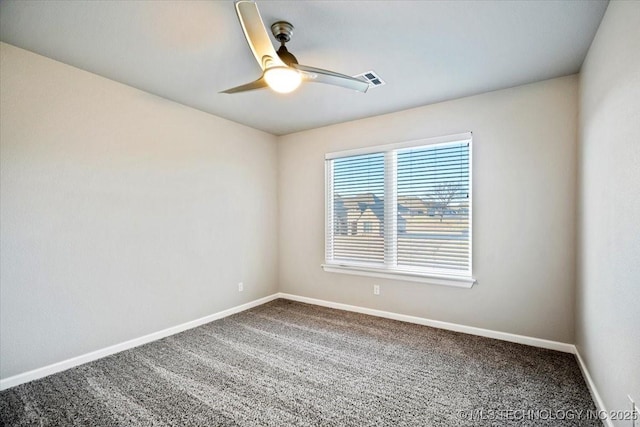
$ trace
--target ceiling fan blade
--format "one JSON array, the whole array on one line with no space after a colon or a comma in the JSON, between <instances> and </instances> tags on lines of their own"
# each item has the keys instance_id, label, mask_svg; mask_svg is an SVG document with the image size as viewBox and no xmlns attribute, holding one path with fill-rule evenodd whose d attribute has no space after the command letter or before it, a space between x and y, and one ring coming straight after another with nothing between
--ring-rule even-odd
<instances>
[{"instance_id":1,"label":"ceiling fan blade","mask_svg":"<svg viewBox=\"0 0 640 427\"><path fill-rule=\"evenodd\" d=\"M317 68L298 64L291 64L291 68L295 68L303 72L303 78L307 81L329 84L346 88L362 92L363 93L367 92L369 85L368 83L362 80L346 75L327 70Z\"/></svg>"},{"instance_id":2,"label":"ceiling fan blade","mask_svg":"<svg viewBox=\"0 0 640 427\"><path fill-rule=\"evenodd\" d=\"M236 11L247 41L252 51L262 70L272 66L286 66L279 57L272 44L269 36L261 18L256 3L252 1L238 1L236 4Z\"/></svg>"},{"instance_id":3,"label":"ceiling fan blade","mask_svg":"<svg viewBox=\"0 0 640 427\"><path fill-rule=\"evenodd\" d=\"M219 93L225 93L229 94L248 91L264 88L268 86L265 80L261 76L261 78L253 82L225 90Z\"/></svg>"}]
</instances>

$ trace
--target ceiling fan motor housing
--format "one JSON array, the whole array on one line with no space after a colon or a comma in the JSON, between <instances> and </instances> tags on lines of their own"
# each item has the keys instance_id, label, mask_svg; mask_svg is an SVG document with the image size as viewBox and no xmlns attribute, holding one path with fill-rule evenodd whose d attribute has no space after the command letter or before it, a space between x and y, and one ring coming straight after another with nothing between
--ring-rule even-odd
<instances>
[{"instance_id":1,"label":"ceiling fan motor housing","mask_svg":"<svg viewBox=\"0 0 640 427\"><path fill-rule=\"evenodd\" d=\"M289 42L291 38L294 29L293 25L288 22L284 21L278 21L271 25L271 30L273 34L278 41L283 44Z\"/></svg>"},{"instance_id":2,"label":"ceiling fan motor housing","mask_svg":"<svg viewBox=\"0 0 640 427\"><path fill-rule=\"evenodd\" d=\"M271 25L271 30L274 36L281 44L281 45L277 52L279 57L283 62L289 66L293 64L298 64L297 58L286 49L285 43L290 41L294 29L293 25L288 22L284 21L278 21Z\"/></svg>"}]
</instances>

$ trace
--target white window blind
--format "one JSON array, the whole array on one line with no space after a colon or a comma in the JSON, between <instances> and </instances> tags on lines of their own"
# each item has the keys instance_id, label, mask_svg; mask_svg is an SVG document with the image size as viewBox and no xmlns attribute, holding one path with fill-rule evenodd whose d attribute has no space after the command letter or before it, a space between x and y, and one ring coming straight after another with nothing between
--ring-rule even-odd
<instances>
[{"instance_id":1,"label":"white window blind","mask_svg":"<svg viewBox=\"0 0 640 427\"><path fill-rule=\"evenodd\" d=\"M363 270L407 274L414 276L459 277L471 277L471 133L457 135L375 148L328 154L326 158L327 192L326 266L352 267Z\"/></svg>"},{"instance_id":2,"label":"white window blind","mask_svg":"<svg viewBox=\"0 0 640 427\"><path fill-rule=\"evenodd\" d=\"M330 213L333 223L332 236L332 258L336 260L380 263L384 263L384 153L375 153L336 159L332 163L333 179L329 184L331 189L333 209Z\"/></svg>"},{"instance_id":3,"label":"white window blind","mask_svg":"<svg viewBox=\"0 0 640 427\"><path fill-rule=\"evenodd\" d=\"M461 272L469 271L470 251L469 222L469 142L458 142L456 143L422 147L397 151L397 167L398 221L397 254L398 266L416 267Z\"/></svg>"}]
</instances>

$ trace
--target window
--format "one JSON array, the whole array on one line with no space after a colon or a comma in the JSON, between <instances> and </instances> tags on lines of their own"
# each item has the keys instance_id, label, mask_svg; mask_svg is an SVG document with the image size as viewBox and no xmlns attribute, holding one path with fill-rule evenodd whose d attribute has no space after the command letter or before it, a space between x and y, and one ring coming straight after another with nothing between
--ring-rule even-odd
<instances>
[{"instance_id":1,"label":"window","mask_svg":"<svg viewBox=\"0 0 640 427\"><path fill-rule=\"evenodd\" d=\"M474 283L471 266L471 133L449 136L367 149L326 154L326 254L325 271L351 273L469 287Z\"/></svg>"}]
</instances>

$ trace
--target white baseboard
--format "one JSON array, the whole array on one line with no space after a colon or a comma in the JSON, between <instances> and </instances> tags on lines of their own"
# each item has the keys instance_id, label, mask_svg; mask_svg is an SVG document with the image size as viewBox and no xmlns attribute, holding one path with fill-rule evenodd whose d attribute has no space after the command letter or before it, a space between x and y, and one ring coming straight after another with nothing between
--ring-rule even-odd
<instances>
[{"instance_id":1,"label":"white baseboard","mask_svg":"<svg viewBox=\"0 0 640 427\"><path fill-rule=\"evenodd\" d=\"M249 309L266 303L279 298L279 294L273 294L268 296L237 306L191 321L156 332L82 355L78 356L0 380L0 390L4 390L24 383L45 377L128 349L129 349L179 333L202 325Z\"/></svg>"},{"instance_id":2,"label":"white baseboard","mask_svg":"<svg viewBox=\"0 0 640 427\"><path fill-rule=\"evenodd\" d=\"M537 338L463 325L435 320L413 316L350 305L284 293L278 293L280 298L348 311L360 313L427 326L459 332L527 345L569 353L575 353L575 346L571 344Z\"/></svg>"},{"instance_id":3,"label":"white baseboard","mask_svg":"<svg viewBox=\"0 0 640 427\"><path fill-rule=\"evenodd\" d=\"M614 427L613 423L609 416L603 401L588 370L586 365L579 352L576 347L575 354L576 358L581 371L591 395L594 402L598 411L602 412L603 414L607 414L605 419L602 420L604 425L607 427Z\"/></svg>"}]
</instances>

